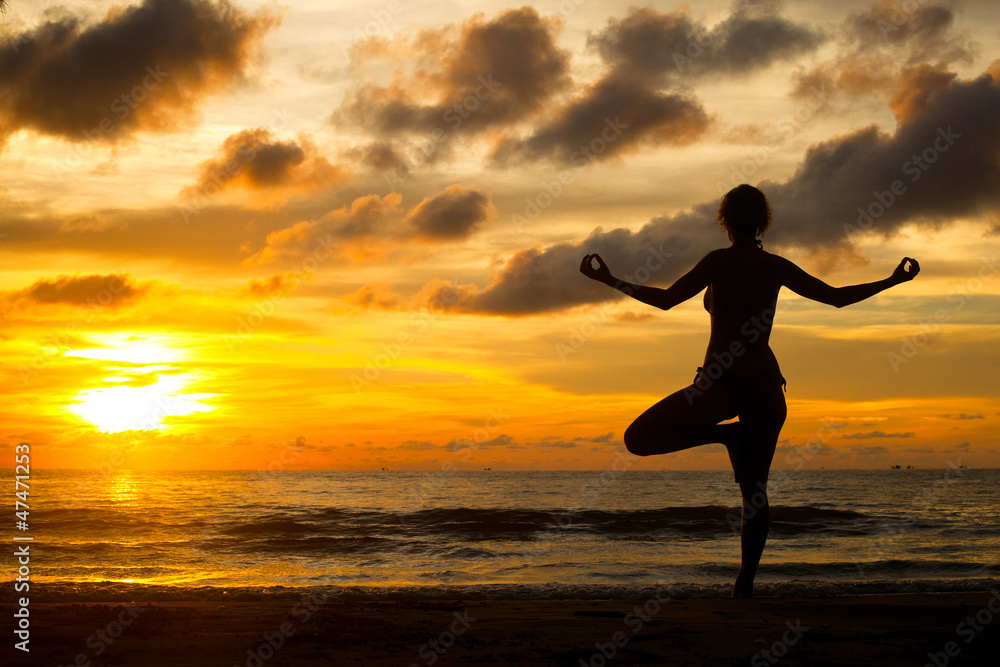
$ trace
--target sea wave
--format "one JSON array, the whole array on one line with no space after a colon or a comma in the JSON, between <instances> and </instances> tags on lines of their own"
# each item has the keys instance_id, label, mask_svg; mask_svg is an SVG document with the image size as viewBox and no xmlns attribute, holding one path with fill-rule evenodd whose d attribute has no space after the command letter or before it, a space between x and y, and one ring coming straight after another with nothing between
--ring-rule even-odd
<instances>
[{"instance_id":1,"label":"sea wave","mask_svg":"<svg viewBox=\"0 0 1000 667\"><path fill-rule=\"evenodd\" d=\"M538 540L557 534L595 535L610 538L638 538L676 534L709 538L739 530L740 508L717 505L627 510L576 509L438 508L405 511L332 508L253 511L244 510L179 523L153 513L139 515L119 510L57 510L42 514L36 519L43 530L56 532L72 530L77 535L130 531L187 532L196 528L224 539L272 541L280 548L288 545L283 540L326 538L419 538L428 536L467 540ZM819 534L839 536L878 535L902 526L908 529L937 526L933 518L912 518L821 507L776 505L771 507L771 535Z\"/></svg>"}]
</instances>

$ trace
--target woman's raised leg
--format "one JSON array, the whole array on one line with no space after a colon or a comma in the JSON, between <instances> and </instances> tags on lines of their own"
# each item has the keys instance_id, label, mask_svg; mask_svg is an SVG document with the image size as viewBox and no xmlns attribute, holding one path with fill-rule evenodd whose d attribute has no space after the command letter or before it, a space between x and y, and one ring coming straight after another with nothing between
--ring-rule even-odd
<instances>
[{"instance_id":1,"label":"woman's raised leg","mask_svg":"<svg viewBox=\"0 0 1000 667\"><path fill-rule=\"evenodd\" d=\"M736 408L727 394L717 382L706 389L698 389L695 384L674 393L655 404L643 413L626 429L623 439L628 450L635 455L644 456L670 453L700 445L713 443L734 444L739 440L739 424L718 424L737 415Z\"/></svg>"}]
</instances>

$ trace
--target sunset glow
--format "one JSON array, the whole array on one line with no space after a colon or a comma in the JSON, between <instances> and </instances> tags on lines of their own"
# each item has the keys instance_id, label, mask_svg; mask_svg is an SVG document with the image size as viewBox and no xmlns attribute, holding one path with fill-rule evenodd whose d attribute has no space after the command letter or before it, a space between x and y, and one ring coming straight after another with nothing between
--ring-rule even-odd
<instances>
[{"instance_id":1,"label":"sunset glow","mask_svg":"<svg viewBox=\"0 0 1000 667\"><path fill-rule=\"evenodd\" d=\"M45 3L17 2L0 19L0 172L0 348L5 391L0 446L31 442L35 466L52 468L289 469L604 469L611 465L630 421L659 399L691 382L705 352L709 321L699 296L666 313L643 305L580 276L582 255L601 252L616 275L667 287L709 251L728 244L714 218L721 194L742 181L760 186L775 211L763 245L834 286L885 279L903 256L920 258L919 279L840 310L782 291L772 345L788 383L788 413L774 468L887 468L891 465L999 467L1000 289L1000 55L995 2L900 3L893 0L658 3L633 7L611 2L555 0L525 5L407 1L389 4L199 0L69 1L55 15ZM714 445L634 462L636 469L722 469L729 465L724 447Z\"/></svg>"}]
</instances>

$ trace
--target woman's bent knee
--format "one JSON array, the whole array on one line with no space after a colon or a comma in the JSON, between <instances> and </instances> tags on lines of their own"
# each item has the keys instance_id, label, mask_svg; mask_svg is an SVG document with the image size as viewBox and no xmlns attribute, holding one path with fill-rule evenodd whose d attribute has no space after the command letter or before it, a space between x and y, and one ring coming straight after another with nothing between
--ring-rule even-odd
<instances>
[{"instance_id":1,"label":"woman's bent knee","mask_svg":"<svg viewBox=\"0 0 1000 667\"><path fill-rule=\"evenodd\" d=\"M626 449L632 454L638 456L648 456L652 454L649 444L649 439L643 436L640 430L633 425L626 429L623 435L623 439Z\"/></svg>"}]
</instances>

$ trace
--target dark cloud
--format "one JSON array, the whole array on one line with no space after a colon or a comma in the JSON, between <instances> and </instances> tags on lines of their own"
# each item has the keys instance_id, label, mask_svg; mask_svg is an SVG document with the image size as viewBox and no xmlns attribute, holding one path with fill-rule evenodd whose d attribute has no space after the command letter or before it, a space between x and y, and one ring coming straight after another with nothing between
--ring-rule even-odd
<instances>
[{"instance_id":1,"label":"dark cloud","mask_svg":"<svg viewBox=\"0 0 1000 667\"><path fill-rule=\"evenodd\" d=\"M379 140L350 150L349 153L354 159L372 169L381 171L396 170L407 165L407 160L398 148L388 141Z\"/></svg>"},{"instance_id":2,"label":"dark cloud","mask_svg":"<svg viewBox=\"0 0 1000 667\"><path fill-rule=\"evenodd\" d=\"M609 66L609 71L554 113L552 117L524 138L505 137L495 148L491 157L497 165L544 159L578 166L615 157L641 148L688 145L704 136L712 121L696 97L670 88L682 77L736 76L768 67L771 63L815 49L823 40L819 33L781 18L772 3L737 3L731 16L711 29L694 22L684 10L663 13L651 8L632 9L623 20L611 20L605 29L589 38Z\"/></svg>"},{"instance_id":3,"label":"dark cloud","mask_svg":"<svg viewBox=\"0 0 1000 667\"><path fill-rule=\"evenodd\" d=\"M322 188L345 178L347 170L333 165L321 155L318 148L308 135L302 134L297 141L278 141L269 129L257 128L241 131L226 138L220 148L217 156L200 164L198 182L182 190L181 197L187 199L207 198L225 190L242 189L258 194L264 199Z\"/></svg>"},{"instance_id":4,"label":"dark cloud","mask_svg":"<svg viewBox=\"0 0 1000 667\"><path fill-rule=\"evenodd\" d=\"M780 440L775 453L775 460L782 460L787 463L796 460L791 457L803 457L808 458L815 455L824 456L836 453L837 450L820 441L813 441L800 445L790 445L790 439Z\"/></svg>"},{"instance_id":5,"label":"dark cloud","mask_svg":"<svg viewBox=\"0 0 1000 667\"><path fill-rule=\"evenodd\" d=\"M775 4L737 2L728 18L711 28L693 21L684 9L664 13L651 8L633 8L623 20L611 20L603 31L590 37L589 42L597 47L605 61L617 69L647 81L662 83L682 77L721 76L732 77L763 69L778 61L790 59L816 49L826 39L822 33L814 29L799 25L781 17Z\"/></svg>"},{"instance_id":6,"label":"dark cloud","mask_svg":"<svg viewBox=\"0 0 1000 667\"><path fill-rule=\"evenodd\" d=\"M888 447L880 446L867 446L860 445L852 447L852 452L861 456L880 455L889 453Z\"/></svg>"},{"instance_id":7,"label":"dark cloud","mask_svg":"<svg viewBox=\"0 0 1000 667\"><path fill-rule=\"evenodd\" d=\"M473 442L469 439L451 441L445 445L445 450L449 452L459 452L471 448L477 450L487 450L500 448L509 449L524 449L524 446L514 441L509 435L503 434L489 440Z\"/></svg>"},{"instance_id":8,"label":"dark cloud","mask_svg":"<svg viewBox=\"0 0 1000 667\"><path fill-rule=\"evenodd\" d=\"M711 120L698 100L686 94L663 92L652 89L637 81L610 75L591 86L583 95L557 112L553 120L541 126L525 139L505 139L495 150L492 157L495 162L505 164L526 160L549 158L561 163L581 166L642 148L658 146L690 144L702 136L711 124Z\"/></svg>"},{"instance_id":9,"label":"dark cloud","mask_svg":"<svg viewBox=\"0 0 1000 667\"><path fill-rule=\"evenodd\" d=\"M468 188L455 184L435 196L426 198L410 210L406 217L407 221L414 227L418 236L431 241L445 241L466 238L486 222L494 217L496 212L488 194L476 188Z\"/></svg>"},{"instance_id":10,"label":"dark cloud","mask_svg":"<svg viewBox=\"0 0 1000 667\"><path fill-rule=\"evenodd\" d=\"M904 122L916 117L925 110L933 96L949 87L957 77L955 73L947 71L943 66L920 65L904 72L901 76L895 92L888 104L900 122Z\"/></svg>"},{"instance_id":11,"label":"dark cloud","mask_svg":"<svg viewBox=\"0 0 1000 667\"><path fill-rule=\"evenodd\" d=\"M422 69L409 84L397 83L387 87L367 86L355 91L333 116L334 122L349 122L366 128L379 135L392 136L400 132L423 134L437 132L441 135L476 133L491 127L518 122L541 111L554 94L568 86L568 54L555 46L554 38L559 22L542 18L531 6L507 10L490 21L478 15L463 24L459 38L453 41L432 40L435 51L426 52L417 47L419 61L433 60L437 65L429 71ZM418 40L418 46L428 43Z\"/></svg>"},{"instance_id":12,"label":"dark cloud","mask_svg":"<svg viewBox=\"0 0 1000 667\"><path fill-rule=\"evenodd\" d=\"M445 447L446 451L453 452L459 452L471 447L476 450L506 449L511 450L529 449L533 450L544 449L572 449L580 447L586 443L600 443L605 444L609 442L611 434L595 438L575 438L568 441L561 438L549 436L531 439L521 442L513 440L510 436L503 434L492 439L484 441L457 440L449 442Z\"/></svg>"},{"instance_id":13,"label":"dark cloud","mask_svg":"<svg viewBox=\"0 0 1000 667\"><path fill-rule=\"evenodd\" d=\"M453 311L517 316L529 315L622 297L616 292L583 276L578 270L584 253L599 252L616 275L632 282L658 284L673 280L687 270L711 248L713 239L716 247L721 236L706 207L698 213L685 214L671 219L656 218L637 232L624 229L608 231L596 230L582 243L563 243L545 248L537 247L518 251L482 290L473 285L454 285L441 281L429 284L415 299L415 303L444 303ZM670 231L684 229L683 235Z\"/></svg>"},{"instance_id":14,"label":"dark cloud","mask_svg":"<svg viewBox=\"0 0 1000 667\"><path fill-rule=\"evenodd\" d=\"M710 29L692 21L684 11L662 13L652 9L634 9L623 20L614 20L590 40L610 66L605 74L546 116L544 121L525 137L505 136L497 142L490 156L495 165L547 159L580 166L646 147L686 145L702 137L712 122L699 101L692 95L665 88L681 74L733 76L760 69L815 48L822 40L821 34L783 19L773 3L737 3L731 17ZM533 9L527 7L507 11L488 23L479 16L463 26L461 38L452 44L438 39L416 41L423 48L444 51L435 57L438 67L414 77L415 84L399 83L385 87L367 86L355 92L341 107L333 119L358 124L383 137L419 132L427 139L417 150L394 138L391 146L381 139L365 151L366 162L380 169L397 169L412 162L431 162L449 153L452 133L472 134L488 128L504 129L539 117L544 105L569 86L567 54L554 47L555 23L541 19Z\"/></svg>"},{"instance_id":15,"label":"dark cloud","mask_svg":"<svg viewBox=\"0 0 1000 667\"><path fill-rule=\"evenodd\" d=\"M121 274L113 274L103 275L95 274L83 276L58 276L57 278L40 280L15 295L38 304L67 304L76 305L99 304L103 307L113 307L125 305L138 299L148 290L148 286L137 286L129 275Z\"/></svg>"},{"instance_id":16,"label":"dark cloud","mask_svg":"<svg viewBox=\"0 0 1000 667\"><path fill-rule=\"evenodd\" d=\"M880 438L910 438L915 436L914 432L897 433L889 433L881 431L871 431L869 432L861 432L836 436L840 439L847 439L866 440Z\"/></svg>"},{"instance_id":17,"label":"dark cloud","mask_svg":"<svg viewBox=\"0 0 1000 667\"><path fill-rule=\"evenodd\" d=\"M971 80L954 80L942 89L939 77L904 76L896 97L922 100L919 104L908 104L893 135L872 126L811 147L793 177L782 183L767 182L760 184L772 206L775 222L764 239L770 249L799 248L834 262L853 251L852 235L865 231L887 237L909 222L936 227L956 219L995 211L1000 204L1000 88L995 78L987 75ZM637 232L625 229L595 230L585 241L519 250L484 288L435 281L421 292L427 300L446 290L453 298L444 300L455 311L517 316L545 312L620 298L616 292L583 277L578 270L584 253L600 252L618 277L646 277L652 285L672 282L706 253L724 242L714 221L718 203L711 200L673 217L655 218ZM933 90L925 91L918 86L929 81Z\"/></svg>"},{"instance_id":18,"label":"dark cloud","mask_svg":"<svg viewBox=\"0 0 1000 667\"><path fill-rule=\"evenodd\" d=\"M969 414L965 413L960 413L958 414L947 414L941 415L944 419L962 420L966 420L985 419L984 415L980 413Z\"/></svg>"},{"instance_id":19,"label":"dark cloud","mask_svg":"<svg viewBox=\"0 0 1000 667\"><path fill-rule=\"evenodd\" d=\"M954 10L949 6L920 2L901 2L897 0L878 0L868 10L849 16L842 27L854 55L874 50L894 52L906 56L905 66L932 61L937 62L971 62L975 54L975 50L967 34L955 34L952 29L954 22Z\"/></svg>"},{"instance_id":20,"label":"dark cloud","mask_svg":"<svg viewBox=\"0 0 1000 667\"><path fill-rule=\"evenodd\" d=\"M409 243L440 243L468 237L496 214L488 194L481 190L455 184L436 195L425 199L404 214L402 207L402 195L393 192L383 197L369 195L357 198L349 205L328 213L318 219L303 221L268 234L264 246L245 261L247 265L258 265L280 260L297 262L316 252L328 258L330 252L349 259L372 256Z\"/></svg>"},{"instance_id":21,"label":"dark cloud","mask_svg":"<svg viewBox=\"0 0 1000 667\"><path fill-rule=\"evenodd\" d=\"M1000 84L988 75L963 82L942 71L924 70L923 74L905 73L893 97L898 124L894 134L887 134L872 126L811 147L793 177L781 185L767 182L760 185L770 199L776 223L769 236L779 243L807 248L843 248L851 244L850 234L864 230L886 237L911 221L936 226L957 218L994 211L1000 202Z\"/></svg>"},{"instance_id":22,"label":"dark cloud","mask_svg":"<svg viewBox=\"0 0 1000 667\"><path fill-rule=\"evenodd\" d=\"M79 18L63 15L22 34L7 34L8 47L0 51L0 141L21 128L76 141L118 141L140 131L172 131L192 124L204 97L245 77L245 68L255 59L262 36L280 22L272 12L263 10L250 14L225 0L147 0L138 6L112 8L101 22L85 26Z\"/></svg>"},{"instance_id":23,"label":"dark cloud","mask_svg":"<svg viewBox=\"0 0 1000 667\"><path fill-rule=\"evenodd\" d=\"M975 55L975 48L967 33L957 33L953 30L954 12L949 6L892 0L879 0L863 12L850 15L841 27L838 54L834 59L797 75L793 96L806 98L818 86L848 96L879 94L892 87L901 70L927 63L942 65L957 63L971 64Z\"/></svg>"}]
</instances>

